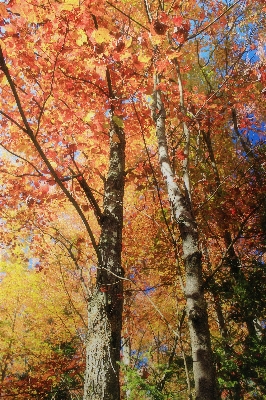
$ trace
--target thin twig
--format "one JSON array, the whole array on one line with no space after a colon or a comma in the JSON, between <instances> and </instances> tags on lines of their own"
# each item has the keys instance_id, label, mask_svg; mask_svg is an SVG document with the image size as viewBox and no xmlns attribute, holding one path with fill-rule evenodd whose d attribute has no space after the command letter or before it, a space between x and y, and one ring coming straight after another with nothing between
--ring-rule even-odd
<instances>
[{"instance_id":1,"label":"thin twig","mask_svg":"<svg viewBox=\"0 0 266 400\"><path fill-rule=\"evenodd\" d=\"M240 237L244 227L248 221L251 216L260 208L264 201L264 198L255 208L251 210L251 211L245 218L241 224L237 234L235 236L225 251L218 265L211 274L206 278L204 283L203 283L202 287L205 288L210 281L218 271L219 271L223 264L226 259L227 255L228 254L230 250Z\"/></svg>"},{"instance_id":2,"label":"thin twig","mask_svg":"<svg viewBox=\"0 0 266 400\"><path fill-rule=\"evenodd\" d=\"M227 8L226 8L224 12L223 12L217 17L212 21L205 27L203 28L198 32L194 34L193 34L187 38L187 41L196 37L205 31L216 22L229 11L236 5L243 0L237 0L237 1Z\"/></svg>"},{"instance_id":3,"label":"thin twig","mask_svg":"<svg viewBox=\"0 0 266 400\"><path fill-rule=\"evenodd\" d=\"M37 169L33 163L21 156L15 153L10 150L4 145L1 143L0 142L0 146L4 148L7 152L16 157L26 162L31 165L38 174L38 176L43 176L43 174ZM35 174L34 176L36 176Z\"/></svg>"},{"instance_id":4,"label":"thin twig","mask_svg":"<svg viewBox=\"0 0 266 400\"><path fill-rule=\"evenodd\" d=\"M150 29L146 27L130 16L121 10L113 4L111 2L107 1L107 5L108 4L115 9L120 12L120 13L128 18L147 31L150 32Z\"/></svg>"}]
</instances>

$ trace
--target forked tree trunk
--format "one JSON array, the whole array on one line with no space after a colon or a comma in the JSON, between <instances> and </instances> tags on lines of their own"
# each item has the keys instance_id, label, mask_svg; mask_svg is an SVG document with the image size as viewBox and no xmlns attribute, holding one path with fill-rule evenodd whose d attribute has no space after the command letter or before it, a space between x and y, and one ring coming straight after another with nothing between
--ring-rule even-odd
<instances>
[{"instance_id":1,"label":"forked tree trunk","mask_svg":"<svg viewBox=\"0 0 266 400\"><path fill-rule=\"evenodd\" d=\"M158 146L160 168L166 182L167 189L173 215L178 224L182 239L183 253L186 275L186 286L185 290L186 304L193 362L193 368L196 396L196 400L215 400L219 398L217 392L211 346L206 303L204 297L203 288L201 254L198 243L198 229L193 215L189 198L184 196L176 182L174 174L172 170L168 152L165 127L165 122L166 114L160 93L155 87L153 105L153 118L156 125L156 131Z\"/></svg>"},{"instance_id":2,"label":"forked tree trunk","mask_svg":"<svg viewBox=\"0 0 266 400\"><path fill-rule=\"evenodd\" d=\"M99 252L101 260L97 275L97 284L93 295L88 307L88 330L86 346L86 368L83 400L120 400L119 368L121 341L122 313L123 301L123 286L122 282L123 272L121 265L123 210L125 155L125 144L123 130L113 123L110 135L110 148L109 169L105 184L104 199L104 210L101 222L101 233L99 245Z\"/></svg>"}]
</instances>

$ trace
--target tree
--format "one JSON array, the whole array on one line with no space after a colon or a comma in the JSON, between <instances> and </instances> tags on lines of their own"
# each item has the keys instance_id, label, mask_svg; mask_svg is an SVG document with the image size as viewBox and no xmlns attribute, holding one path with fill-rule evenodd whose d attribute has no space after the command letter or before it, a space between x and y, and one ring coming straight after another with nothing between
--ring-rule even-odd
<instances>
[{"instance_id":1,"label":"tree","mask_svg":"<svg viewBox=\"0 0 266 400\"><path fill-rule=\"evenodd\" d=\"M1 68L6 80L7 96L15 102L15 115L11 116L9 107L4 106L1 112L6 119L7 125L11 124L19 136L15 150L8 148L8 152L23 163L21 176L31 176L33 186L40 188L39 196L46 195L49 191L49 184L57 184L66 198L76 210L84 225L97 257L97 285L88 296L89 312L90 316L87 339L87 363L85 379L84 398L119 398L118 365L120 350L122 307L123 298L121 278L123 274L121 264L122 234L122 219L124 180L124 151L125 147L123 129L114 104L115 95L113 91L111 73L108 65L102 66L98 76L106 78L106 89L101 88L97 83L98 90L105 95L109 105L104 106L100 118L104 123L104 114L110 106L110 129L106 136L110 142L109 166L103 189L103 211L100 207L85 177L89 166L85 162L81 170L77 152L82 152L82 148L77 146L78 140L70 133L71 141L62 136L62 127L56 125L64 120L63 126L74 115L69 104L65 101L63 91L75 84L75 77L69 77L67 68L68 62L68 46L72 42L77 51L87 41L85 31L81 28L76 32L74 26L70 28L71 21L76 24L76 3L59 5L55 2L50 9L52 19L46 26L47 11L44 5L29 5L25 8L13 3L8 14L12 20L10 37L19 38L24 31L26 41L33 44L29 55L21 49L20 57L24 57L27 65L29 60L33 70L27 72L22 67L19 79L29 86L21 94L29 99L21 98L17 73L12 74L12 68L17 66L11 61L12 67L7 65L7 59L12 59L12 53L7 54L5 44L1 53ZM76 185L83 192L82 201L88 203L94 212L100 230L99 243L97 243L90 224L82 206L65 183L76 179ZM74 123L77 129L80 118L85 132L93 115L93 107L87 103L79 104L81 114L77 115ZM90 18L95 37L94 46L102 45L107 30L103 27L98 30L97 18L90 13L86 17ZM45 34L57 36L61 29L65 30L58 43L54 37L46 49L41 46L36 52L34 47L37 43L41 43ZM51 123L51 115L49 109L55 111L54 128L54 141L52 145L46 135L50 136L51 132L47 125ZM36 200L32 197L32 193L23 195L29 207L34 207ZM67 249L78 269L78 257L69 245ZM84 78L79 81L80 89L87 83ZM36 58L41 62L41 68L34 63ZM63 104L63 115L57 101ZM84 153L79 155L84 160L88 156ZM82 9L79 9L81 21L83 17ZM92 131L88 131L88 137L94 136ZM64 128L66 136L70 125ZM55 22L59 31L54 33ZM50 161L52 153L57 159ZM28 90L34 91L33 98ZM103 151L107 153L108 144ZM18 28L16 19L21 24ZM95 127L95 134L100 126ZM102 169L98 174L105 174ZM18 150L24 154L17 155ZM13 32L17 30L19 37ZM42 23L45 29L41 31Z\"/></svg>"},{"instance_id":2,"label":"tree","mask_svg":"<svg viewBox=\"0 0 266 400\"><path fill-rule=\"evenodd\" d=\"M197 399L219 399L209 331L215 332L213 323L208 321L207 305L214 296L221 334L226 334L226 320L224 316L228 302L220 298L220 282L227 278L231 294L235 283L247 281L248 271L236 279L240 264L240 251L243 242L252 251L252 246L246 233L248 224L254 225L264 205L259 186L265 185L257 173L247 174L245 170L247 164L234 149L236 142L247 153L246 143L239 129L251 128L248 114L259 119L264 112L261 101L265 79L264 68L259 64L263 59L263 50L260 46L263 36L260 26L260 14L264 9L261 1L245 4L241 0L231 3L162 1L104 2L75 0L20 3L14 0L1 5L2 23L0 62L2 72L1 129L1 146L5 157L1 172L10 178L3 186L5 209L17 208L20 223L29 229L31 248L44 254L46 250L37 241L38 233L49 238L50 243L59 243L75 267L85 294L88 308L88 331L84 399L120 399L119 372L123 295L123 280L133 280L125 276L121 261L123 220L138 218L126 209L131 204L136 189L145 196L144 207L150 207L157 223L150 234L155 247L146 244L150 254L143 256L142 265L161 256L154 249L161 240L159 232L166 229L167 239L161 251L170 254L172 265L167 267L163 278L178 265L178 274L183 278L176 293L184 293L194 369L195 395ZM180 311L171 340L174 355L176 341L182 343L179 335L186 316ZM252 178L255 182L254 193L249 202L244 202ZM123 261L128 267L125 274L136 276L138 268L130 272L132 265L130 256ZM250 333L254 326L251 315L246 315L244 320ZM163 389L167 378L160 377L156 388ZM123 252L136 258L139 248ZM248 62L256 48L260 48L253 63ZM78 233L69 229L70 224L78 226ZM235 277L230 282L227 266ZM209 306L209 317L211 322L214 314ZM79 222L74 216L69 204L79 217ZM27 207L29 220L22 214ZM186 373L190 398L189 373ZM152 190L153 200L147 194ZM128 216L122 216L125 207ZM174 362L170 355L168 364ZM125 181L127 194L124 199ZM131 230L125 226L125 234ZM159 163L155 161L158 151ZM149 205L153 201L155 209Z\"/></svg>"},{"instance_id":3,"label":"tree","mask_svg":"<svg viewBox=\"0 0 266 400\"><path fill-rule=\"evenodd\" d=\"M2 343L0 355L1 381L1 398L30 398L38 396L42 397L50 395L57 396L64 390L66 399L70 393L81 393L84 362L82 355L83 346L76 330L78 326L80 334L84 330L83 319L83 301L80 291L76 295L75 305L69 298L69 292L73 294L73 277L70 282L69 271L62 271L59 266L54 265L53 269L46 269L44 274L40 263L29 268L23 256L23 248L17 245L16 248L17 260L14 256L1 262L1 305L0 322ZM64 291L66 285L69 291Z\"/></svg>"}]
</instances>

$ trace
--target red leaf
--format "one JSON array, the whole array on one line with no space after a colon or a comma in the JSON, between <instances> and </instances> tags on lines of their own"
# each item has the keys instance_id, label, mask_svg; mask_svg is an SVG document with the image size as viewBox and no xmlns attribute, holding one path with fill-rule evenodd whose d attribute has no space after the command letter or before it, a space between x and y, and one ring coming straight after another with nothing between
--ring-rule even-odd
<instances>
[{"instance_id":1,"label":"red leaf","mask_svg":"<svg viewBox=\"0 0 266 400\"><path fill-rule=\"evenodd\" d=\"M176 27L181 27L183 22L183 19L180 15L179 17L175 17L173 18L173 22Z\"/></svg>"},{"instance_id":2,"label":"red leaf","mask_svg":"<svg viewBox=\"0 0 266 400\"><path fill-rule=\"evenodd\" d=\"M180 160L184 160L186 157L186 156L183 150L178 150L176 153L176 157Z\"/></svg>"}]
</instances>

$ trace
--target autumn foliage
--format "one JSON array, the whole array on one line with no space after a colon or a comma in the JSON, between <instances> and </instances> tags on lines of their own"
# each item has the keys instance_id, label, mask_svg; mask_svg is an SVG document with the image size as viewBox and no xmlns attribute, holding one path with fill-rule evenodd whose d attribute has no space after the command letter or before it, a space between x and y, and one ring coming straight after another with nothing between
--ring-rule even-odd
<instances>
[{"instance_id":1,"label":"autumn foliage","mask_svg":"<svg viewBox=\"0 0 266 400\"><path fill-rule=\"evenodd\" d=\"M193 399L197 390L189 326L187 286L188 270L184 247L187 231L182 230L188 221L176 217L176 208L169 194L169 180L163 165L169 160L171 175L197 232L201 268L199 272L200 292L205 297L212 352L212 368L216 375L218 399L263 399L266 388L265 283L266 210L265 189L266 144L265 139L266 51L265 46L265 6L263 1L145 1L136 0L98 1L94 0L32 1L7 0L0 3L0 128L1 280L0 332L2 345L0 352L0 398L81 399L83 394L88 322L92 321L94 299L97 293L105 303L114 341L114 320L123 308L120 371L121 399ZM162 156L158 131L159 118L163 118L166 154ZM122 265L107 264L115 252L122 257ZM118 233L106 238L113 222ZM125 149L125 160L117 160Z\"/></svg>"}]
</instances>

